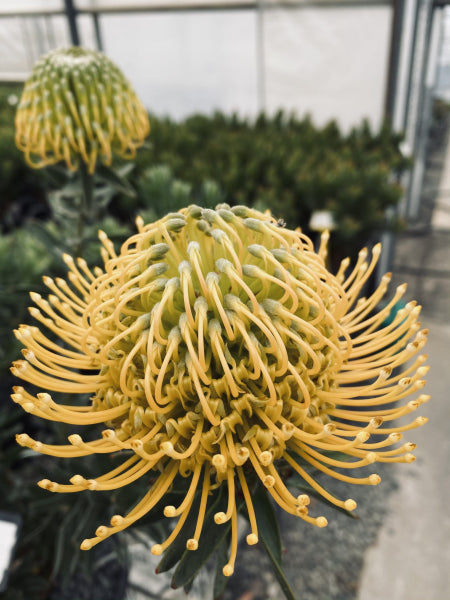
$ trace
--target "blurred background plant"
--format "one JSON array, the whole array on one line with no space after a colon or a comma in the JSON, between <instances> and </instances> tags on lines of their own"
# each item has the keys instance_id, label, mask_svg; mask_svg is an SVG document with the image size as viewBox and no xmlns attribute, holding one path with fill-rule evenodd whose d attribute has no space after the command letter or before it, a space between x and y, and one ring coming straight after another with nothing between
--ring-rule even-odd
<instances>
[{"instance_id":1,"label":"blurred background plant","mask_svg":"<svg viewBox=\"0 0 450 600\"><path fill-rule=\"evenodd\" d=\"M0 88L0 213L3 236L0 241L0 367L3 410L0 419L0 486L8 492L2 501L3 509L18 512L25 517L23 529L4 600L33 600L74 598L78 600L119 600L125 594L126 571L125 548L119 541L100 547L93 560L77 551L79 538L95 524L133 502L126 494L101 495L93 501L90 494L50 495L33 484L44 474L56 480L68 480L76 465L64 472L65 465L41 457L12 443L13 434L26 430L42 440L64 440L70 432L51 424L46 427L10 404L8 397L12 379L7 369L19 351L11 329L28 321L28 290L43 292L42 274L57 277L65 274L62 252L82 254L91 266L99 262L97 230L102 228L118 246L134 229L134 218L140 213L146 222L193 203L210 208L223 201L270 209L291 227L301 226L306 233L313 212L323 210L331 212L336 225L331 247L336 257L352 256L384 230L401 226L397 218L387 218L388 208L395 208L403 192L398 182L410 162L400 151L401 136L392 132L387 125L374 133L366 123L344 135L333 121L323 128L316 127L308 116L302 119L280 112L272 117L262 114L254 121L220 113L211 116L197 115L180 122L151 115L152 135L130 162L116 156L111 166L97 165L90 181L92 198L89 211L85 212L85 185L79 171L71 172L60 163L43 170L31 170L14 144L14 115L21 88L5 86ZM87 476L103 471L98 458L79 459L80 469ZM146 528L158 539L157 510ZM189 588L193 579L185 575L178 580ZM273 546L281 557L280 541ZM183 558L179 546L177 559ZM70 585L76 576L76 588Z\"/></svg>"},{"instance_id":2,"label":"blurred background plant","mask_svg":"<svg viewBox=\"0 0 450 600\"><path fill-rule=\"evenodd\" d=\"M291 228L299 226L308 234L311 216L315 211L326 210L332 213L336 226L332 241L333 250L341 258L348 255L354 256L362 246L386 229L398 229L402 223L395 217L388 217L388 208L395 208L402 195L402 189L398 181L411 162L401 151L402 135L393 132L387 124L374 133L366 121L345 135L340 130L336 122L331 122L323 128L316 127L308 116L302 119L280 112L271 117L262 114L254 121L218 113L212 116L196 115L188 118L180 123L151 116L152 136L137 158L134 178L138 181L149 164L164 164L170 167L175 175L198 189L206 179L220 183L226 203L242 204L271 209L275 215L283 218ZM144 200L139 193L135 200L134 210Z\"/></svg>"},{"instance_id":3,"label":"blurred background plant","mask_svg":"<svg viewBox=\"0 0 450 600\"><path fill-rule=\"evenodd\" d=\"M0 219L2 233L22 224L27 218L34 217L42 218L46 215L45 192L45 174L41 171L31 170L26 164L21 153L16 147L14 141L15 135L14 118L22 87L15 84L1 84L0 89Z\"/></svg>"}]
</instances>

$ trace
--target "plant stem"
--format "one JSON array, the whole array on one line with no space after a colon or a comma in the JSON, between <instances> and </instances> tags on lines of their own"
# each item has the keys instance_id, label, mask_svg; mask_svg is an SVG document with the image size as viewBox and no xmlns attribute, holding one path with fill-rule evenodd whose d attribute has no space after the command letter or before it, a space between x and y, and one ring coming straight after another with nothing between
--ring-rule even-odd
<instances>
[{"instance_id":1,"label":"plant stem","mask_svg":"<svg viewBox=\"0 0 450 600\"><path fill-rule=\"evenodd\" d=\"M85 223L93 220L94 204L94 176L88 172L87 166L82 160L80 166L81 188L81 199L77 225L77 243L74 252L75 256L79 256L83 253Z\"/></svg>"}]
</instances>

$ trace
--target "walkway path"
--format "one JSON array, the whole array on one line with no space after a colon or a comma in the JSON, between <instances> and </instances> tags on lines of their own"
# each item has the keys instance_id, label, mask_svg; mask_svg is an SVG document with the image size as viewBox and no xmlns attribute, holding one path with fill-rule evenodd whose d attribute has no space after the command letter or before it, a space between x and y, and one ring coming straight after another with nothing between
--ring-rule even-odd
<instances>
[{"instance_id":1,"label":"walkway path","mask_svg":"<svg viewBox=\"0 0 450 600\"><path fill-rule=\"evenodd\" d=\"M448 508L450 491L450 141L446 135L446 148L438 148L430 155L425 188L430 190L430 195L425 198L421 224L397 237L393 269L393 284L408 282L407 298L416 299L423 307L423 323L431 330L427 349L431 367L425 392L431 395L431 400L423 409L423 415L429 417L429 423L424 427L409 433L408 438L417 443L417 461L409 465L396 465L394 471L398 487L390 496L386 515L374 545L366 552L360 582L358 600L443 600L450 597L450 515Z\"/></svg>"},{"instance_id":2,"label":"walkway path","mask_svg":"<svg viewBox=\"0 0 450 600\"><path fill-rule=\"evenodd\" d=\"M408 438L418 443L416 463L395 466L398 488L389 498L388 511L375 544L366 554L360 585L358 600L443 600L449 597L450 583L450 514L448 508L450 493L450 437L449 433L450 415L450 324L425 319L425 323L430 329L430 339L428 347L430 370L426 391L433 397L420 413L430 418L428 425L408 434Z\"/></svg>"}]
</instances>

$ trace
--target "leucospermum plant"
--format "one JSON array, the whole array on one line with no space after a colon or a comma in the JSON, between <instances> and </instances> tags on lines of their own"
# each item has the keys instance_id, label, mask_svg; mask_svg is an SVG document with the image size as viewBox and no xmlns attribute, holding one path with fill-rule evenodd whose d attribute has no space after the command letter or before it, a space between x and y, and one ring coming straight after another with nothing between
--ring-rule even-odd
<instances>
[{"instance_id":1,"label":"leucospermum plant","mask_svg":"<svg viewBox=\"0 0 450 600\"><path fill-rule=\"evenodd\" d=\"M137 148L141 146L149 132L149 122L147 113L131 86L117 66L100 52L77 47L53 50L38 61L25 85L16 115L16 145L24 152L27 163L36 169L64 161L69 170L76 171L80 164L85 165L89 174L93 174L97 161L109 166L114 155L128 159L134 157Z\"/></svg>"},{"instance_id":2,"label":"leucospermum plant","mask_svg":"<svg viewBox=\"0 0 450 600\"><path fill-rule=\"evenodd\" d=\"M177 477L186 482L186 491L178 506L166 502L163 515L177 520L169 536L151 549L156 556L170 550L187 521L193 526L185 547L192 552L201 549L205 515L219 489L225 496L224 507L213 514L216 525L231 530L231 546L223 572L226 577L233 573L238 545L238 505L249 518L248 545L256 544L259 538L255 489L264 489L283 510L313 525L324 528L327 519L310 511L308 494L292 494L285 472L295 473L330 503L350 511L357 507L353 498L337 499L312 473L318 472L350 484L377 485L381 478L375 473L355 477L353 470L377 463L412 462L413 443L400 443L403 432L426 423L422 416L399 423L429 398L419 392L424 384L426 331L420 329L418 305L410 301L388 323L386 319L407 288L400 285L380 311L376 309L388 288L390 276L385 274L375 292L359 297L377 262L381 247L361 251L354 267L344 260L335 276L325 266L326 234L317 253L305 234L282 227L271 215L241 206L218 205L215 210L191 206L147 225L137 218L137 233L128 239L117 254L108 237L100 231L104 267L90 270L84 260L65 256L69 280L43 278L50 292L47 300L33 292L31 313L43 328L22 325L15 333L24 346L24 359L13 363L13 374L44 391L35 394L17 386L12 397L26 411L44 419L76 425L104 424L98 439L84 439L80 434L69 435L67 446L47 445L20 433L17 443L48 455L68 458L98 453L118 453L119 466L90 480L77 473L67 482L40 481L39 486L53 492L111 491L143 478L150 482L146 493L127 514L116 515L80 545L84 551L129 526L165 502ZM86 406L57 403L49 392L91 395Z\"/></svg>"}]
</instances>

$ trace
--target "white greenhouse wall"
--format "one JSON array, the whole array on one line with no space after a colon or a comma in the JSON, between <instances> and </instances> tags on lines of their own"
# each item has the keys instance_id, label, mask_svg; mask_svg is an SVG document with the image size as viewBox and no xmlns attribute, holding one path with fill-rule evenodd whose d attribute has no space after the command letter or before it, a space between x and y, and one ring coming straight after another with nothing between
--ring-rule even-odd
<instances>
[{"instance_id":1,"label":"white greenhouse wall","mask_svg":"<svg viewBox=\"0 0 450 600\"><path fill-rule=\"evenodd\" d=\"M314 8L268 11L264 21L266 68L266 89L267 107L271 112L282 106L300 113L310 112L317 123L322 124L335 116L345 129L360 123L363 118L367 118L377 127L381 122L383 115L388 69L391 30L392 10L389 6Z\"/></svg>"},{"instance_id":2,"label":"white greenhouse wall","mask_svg":"<svg viewBox=\"0 0 450 600\"><path fill-rule=\"evenodd\" d=\"M194 112L209 112L218 109L228 112L237 111L242 114L255 114L257 107L256 53L255 34L255 12L250 10L237 13L230 12L206 13L186 13L123 15L108 15L101 18L101 28L106 54L121 67L135 86L144 103L152 112L181 118Z\"/></svg>"},{"instance_id":3,"label":"white greenhouse wall","mask_svg":"<svg viewBox=\"0 0 450 600\"><path fill-rule=\"evenodd\" d=\"M103 14L99 18L104 50L125 72L148 108L153 112L179 119L195 112L234 111L246 116L254 116L263 108L272 113L280 109L294 112L300 117L309 112L318 125L335 118L345 131L366 117L375 128L380 124L384 110L393 9L391 3L367 4L356 2L338 6L310 5L293 7L275 0L266 0L267 8L260 12L255 9ZM22 17L0 18L0 74L5 79L25 79L38 56L51 48L69 44L68 28L64 17ZM62 0L1 0L0 9L62 8ZM78 19L83 44L89 47L96 46L91 16L81 15ZM112 4L111 0L78 0L79 9ZM126 2L115 0L114 5L128 6ZM182 5L186 0L172 0L172 4Z\"/></svg>"}]
</instances>

